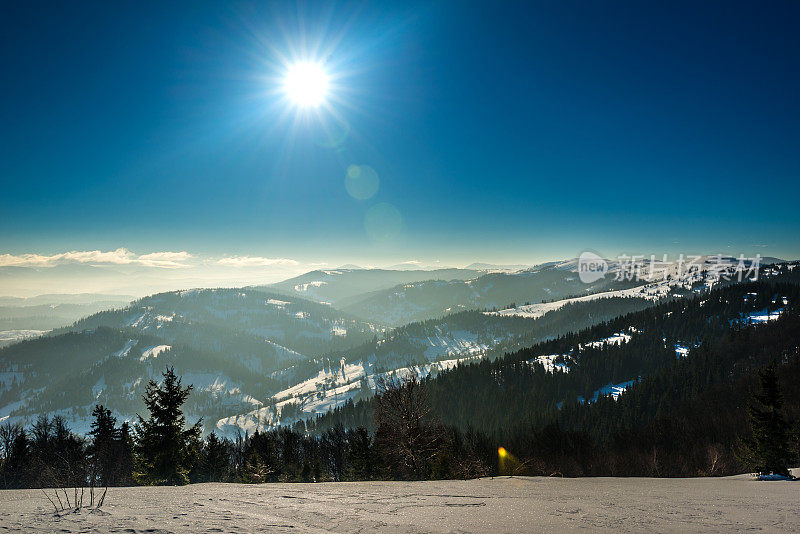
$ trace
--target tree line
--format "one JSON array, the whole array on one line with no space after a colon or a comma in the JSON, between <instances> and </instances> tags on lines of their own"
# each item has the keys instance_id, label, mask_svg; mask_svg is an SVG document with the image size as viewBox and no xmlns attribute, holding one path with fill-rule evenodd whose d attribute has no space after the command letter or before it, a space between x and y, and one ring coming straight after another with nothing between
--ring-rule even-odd
<instances>
[{"instance_id":1,"label":"tree line","mask_svg":"<svg viewBox=\"0 0 800 534\"><path fill-rule=\"evenodd\" d=\"M432 416L424 384L413 376L401 382L387 382L382 387L375 416L377 431L371 434L363 427L345 429L341 425L316 436L296 428L279 428L232 439L218 437L214 432L201 440L202 421L189 425L181 409L192 391L192 386L184 387L172 368L167 368L160 383L151 380L143 397L150 416L140 417L132 425L127 422L119 424L109 408L95 405L90 433L84 437L71 432L63 417L42 415L29 430L8 422L0 428L0 482L3 488L67 488L135 485L180 485L192 482L301 482L389 479L465 478L492 474L493 445L478 433L463 434L444 426Z\"/></svg>"},{"instance_id":2,"label":"tree line","mask_svg":"<svg viewBox=\"0 0 800 534\"><path fill-rule=\"evenodd\" d=\"M91 433L84 438L70 432L62 417L42 417L28 430L9 424L0 427L0 482L4 488L109 486L120 485L178 485L193 482L308 482L362 480L413 480L467 478L502 474L580 476L717 476L747 471L785 475L799 453L800 354L795 350L751 373L743 373L733 382L717 384L685 399L641 425L624 425L629 407L642 400L631 395L629 405L618 410L609 398L584 406L584 417L619 428L606 442L596 437L585 426L570 424L568 418L510 433L502 439L471 428L464 430L443 423L431 409L429 380L408 379L383 384L374 404L372 433L362 426L349 428L339 425L319 433L310 433L301 425L282 427L230 440L212 433L201 440L201 421L188 425L180 408L192 390L168 367L160 385L151 380L145 398L150 414L131 425L124 421L119 427L110 410L96 405ZM663 377L636 385L639 394L664 382ZM747 392L753 393L744 410L734 399L747 397Z\"/></svg>"}]
</instances>

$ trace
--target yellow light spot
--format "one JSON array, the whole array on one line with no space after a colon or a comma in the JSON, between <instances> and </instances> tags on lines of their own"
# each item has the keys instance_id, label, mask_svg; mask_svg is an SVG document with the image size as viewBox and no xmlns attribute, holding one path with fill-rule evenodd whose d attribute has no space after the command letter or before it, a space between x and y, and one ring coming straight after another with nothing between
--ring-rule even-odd
<instances>
[{"instance_id":1,"label":"yellow light spot","mask_svg":"<svg viewBox=\"0 0 800 534\"><path fill-rule=\"evenodd\" d=\"M504 447L499 447L498 450L498 454L500 458L505 458L508 454Z\"/></svg>"}]
</instances>

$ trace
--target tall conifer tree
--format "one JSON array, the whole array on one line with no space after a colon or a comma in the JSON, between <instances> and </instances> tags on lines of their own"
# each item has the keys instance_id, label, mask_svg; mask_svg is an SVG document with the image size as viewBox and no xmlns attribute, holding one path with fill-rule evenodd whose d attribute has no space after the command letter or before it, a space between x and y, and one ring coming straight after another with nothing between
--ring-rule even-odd
<instances>
[{"instance_id":1,"label":"tall conifer tree","mask_svg":"<svg viewBox=\"0 0 800 534\"><path fill-rule=\"evenodd\" d=\"M181 380L175 373L173 367L168 367L163 374L164 381L161 385L153 380L149 382L143 398L151 417L145 419L139 414L135 429L137 448L137 464L134 476L138 483L154 485L183 485L189 482L188 474L197 459L199 439L202 427L200 420L189 428L185 428L185 417L181 408L192 391L192 386L182 387Z\"/></svg>"}]
</instances>

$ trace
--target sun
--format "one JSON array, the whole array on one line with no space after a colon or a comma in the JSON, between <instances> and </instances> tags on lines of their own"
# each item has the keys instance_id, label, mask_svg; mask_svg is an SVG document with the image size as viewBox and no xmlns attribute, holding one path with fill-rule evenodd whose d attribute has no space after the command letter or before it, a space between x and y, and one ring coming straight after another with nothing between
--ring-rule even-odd
<instances>
[{"instance_id":1,"label":"sun","mask_svg":"<svg viewBox=\"0 0 800 534\"><path fill-rule=\"evenodd\" d=\"M321 64L310 62L299 62L290 66L284 80L284 88L288 97L296 104L303 107L314 107L318 106L324 102L329 89L329 78Z\"/></svg>"}]
</instances>

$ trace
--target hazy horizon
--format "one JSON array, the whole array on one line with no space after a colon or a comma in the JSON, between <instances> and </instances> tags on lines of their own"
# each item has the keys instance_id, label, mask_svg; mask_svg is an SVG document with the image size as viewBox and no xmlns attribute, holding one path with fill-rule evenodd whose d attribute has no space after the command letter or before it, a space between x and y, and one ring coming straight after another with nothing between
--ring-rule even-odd
<instances>
[{"instance_id":1,"label":"hazy horizon","mask_svg":"<svg viewBox=\"0 0 800 534\"><path fill-rule=\"evenodd\" d=\"M140 297L157 292L204 287L233 287L276 283L311 271L347 268L401 270L414 270L503 268L513 270L535 266L554 261L566 261L576 259L582 250L568 256L539 258L527 261L510 261L478 259L447 262L436 259L427 260L407 259L374 263L361 259L354 261L300 261L288 258L271 258L255 256L228 256L216 257L195 255L185 251L137 254L125 248L111 251L73 251L51 255L0 255L0 296L19 297L30 297L48 294L102 293ZM631 254L619 253L604 255L608 260ZM713 251L714 254L740 256L730 251ZM668 261L676 261L681 253L668 254ZM756 251L751 257L773 258ZM711 255L709 251L688 254ZM652 254L642 254L643 258L650 258ZM664 253L658 253L655 258L661 258ZM786 261L796 258L778 258Z\"/></svg>"}]
</instances>

